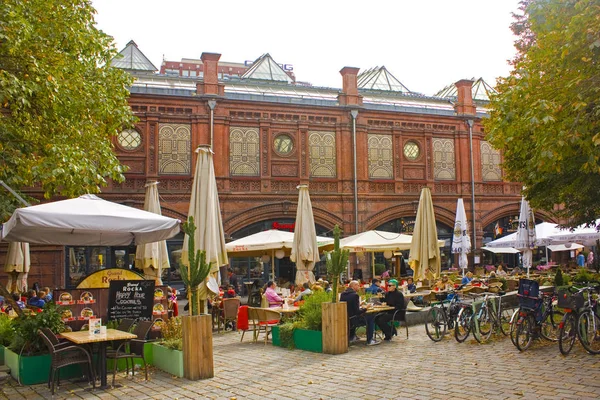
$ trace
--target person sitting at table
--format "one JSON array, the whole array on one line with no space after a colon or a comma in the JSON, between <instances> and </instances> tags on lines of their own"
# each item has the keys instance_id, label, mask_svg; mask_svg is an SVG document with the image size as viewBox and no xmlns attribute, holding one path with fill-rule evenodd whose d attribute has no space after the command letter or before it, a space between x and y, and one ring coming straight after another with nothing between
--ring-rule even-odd
<instances>
[{"instance_id":1,"label":"person sitting at table","mask_svg":"<svg viewBox=\"0 0 600 400\"><path fill-rule=\"evenodd\" d=\"M36 291L32 289L28 293L28 297L27 305L29 305L40 308L43 308L45 304L45 301L38 297Z\"/></svg>"},{"instance_id":2,"label":"person sitting at table","mask_svg":"<svg viewBox=\"0 0 600 400\"><path fill-rule=\"evenodd\" d=\"M372 280L372 284L366 289L365 290L366 293L375 295L381 293L385 292L384 291L380 286L381 285L381 281L380 280L376 278Z\"/></svg>"},{"instance_id":3,"label":"person sitting at table","mask_svg":"<svg viewBox=\"0 0 600 400\"><path fill-rule=\"evenodd\" d=\"M236 292L233 285L229 285L227 291L224 292L223 297L224 298L233 298L237 296Z\"/></svg>"},{"instance_id":4,"label":"person sitting at table","mask_svg":"<svg viewBox=\"0 0 600 400\"><path fill-rule=\"evenodd\" d=\"M404 297L401 291L397 290L398 282L396 279L391 279L388 283L388 289L384 300L387 305L394 308L394 310L390 310L384 313L379 314L375 319L377 324L384 334L384 340L388 342L392 340L392 335L396 335L396 331L395 326L389 324L389 322L394 320L401 321L405 319L405 311Z\"/></svg>"},{"instance_id":5,"label":"person sitting at table","mask_svg":"<svg viewBox=\"0 0 600 400\"><path fill-rule=\"evenodd\" d=\"M276 283L272 281L268 281L266 290L264 294L269 305L269 308L276 308L282 306L282 305L284 301L276 292Z\"/></svg>"},{"instance_id":6,"label":"person sitting at table","mask_svg":"<svg viewBox=\"0 0 600 400\"><path fill-rule=\"evenodd\" d=\"M44 287L43 290L46 294L46 296L42 298L45 302L53 301L51 300L53 299L52 292L49 287Z\"/></svg>"},{"instance_id":7,"label":"person sitting at table","mask_svg":"<svg viewBox=\"0 0 600 400\"><path fill-rule=\"evenodd\" d=\"M332 292L332 288L330 283L328 281L324 281L324 289L326 293L328 293Z\"/></svg>"},{"instance_id":8,"label":"person sitting at table","mask_svg":"<svg viewBox=\"0 0 600 400\"><path fill-rule=\"evenodd\" d=\"M461 282L462 285L466 285L470 284L473 279L473 273L469 271L462 279Z\"/></svg>"},{"instance_id":9,"label":"person sitting at table","mask_svg":"<svg viewBox=\"0 0 600 400\"><path fill-rule=\"evenodd\" d=\"M511 275L518 275L522 274L522 272L521 268L517 266L518 267L513 268L512 272L511 270Z\"/></svg>"},{"instance_id":10,"label":"person sitting at table","mask_svg":"<svg viewBox=\"0 0 600 400\"><path fill-rule=\"evenodd\" d=\"M501 277L505 277L507 276L507 272L504 269L502 263L500 263L497 268L496 275L496 276Z\"/></svg>"},{"instance_id":11,"label":"person sitting at table","mask_svg":"<svg viewBox=\"0 0 600 400\"><path fill-rule=\"evenodd\" d=\"M349 287L340 295L340 302L346 302L347 306L347 313L349 320L349 338L350 342L358 341L358 337L356 335L356 328L366 324L367 342L368 346L380 344L380 341L374 339L374 335L375 321L374 316L367 313L367 308L361 308L360 303L360 297L357 293L360 287L359 281L353 280L349 283Z\"/></svg>"},{"instance_id":12,"label":"person sitting at table","mask_svg":"<svg viewBox=\"0 0 600 400\"><path fill-rule=\"evenodd\" d=\"M416 285L415 285L412 277L408 277L407 280L407 288L410 293L415 293L417 290Z\"/></svg>"},{"instance_id":13,"label":"person sitting at table","mask_svg":"<svg viewBox=\"0 0 600 400\"><path fill-rule=\"evenodd\" d=\"M294 303L297 302L304 300L313 293L311 289L310 288L309 282L304 282L302 288L303 286L303 289L294 300Z\"/></svg>"}]
</instances>

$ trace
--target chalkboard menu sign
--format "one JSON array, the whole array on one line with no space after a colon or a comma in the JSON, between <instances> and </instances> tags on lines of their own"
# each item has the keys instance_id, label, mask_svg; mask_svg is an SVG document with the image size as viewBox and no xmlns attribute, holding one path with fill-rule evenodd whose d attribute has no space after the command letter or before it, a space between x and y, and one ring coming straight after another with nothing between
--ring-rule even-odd
<instances>
[{"instance_id":1,"label":"chalkboard menu sign","mask_svg":"<svg viewBox=\"0 0 600 400\"><path fill-rule=\"evenodd\" d=\"M154 299L155 280L110 280L108 306L108 320L119 320L124 318L150 320L152 316Z\"/></svg>"}]
</instances>

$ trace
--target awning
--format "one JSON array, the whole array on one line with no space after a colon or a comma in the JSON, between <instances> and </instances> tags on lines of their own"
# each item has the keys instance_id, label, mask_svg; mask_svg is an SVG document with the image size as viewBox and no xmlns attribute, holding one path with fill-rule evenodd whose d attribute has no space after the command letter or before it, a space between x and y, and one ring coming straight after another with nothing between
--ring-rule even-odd
<instances>
[{"instance_id":1,"label":"awning","mask_svg":"<svg viewBox=\"0 0 600 400\"><path fill-rule=\"evenodd\" d=\"M486 247L482 247L482 250L488 251L494 253L500 253L513 254L520 253L520 251L514 248L510 247L490 248Z\"/></svg>"}]
</instances>

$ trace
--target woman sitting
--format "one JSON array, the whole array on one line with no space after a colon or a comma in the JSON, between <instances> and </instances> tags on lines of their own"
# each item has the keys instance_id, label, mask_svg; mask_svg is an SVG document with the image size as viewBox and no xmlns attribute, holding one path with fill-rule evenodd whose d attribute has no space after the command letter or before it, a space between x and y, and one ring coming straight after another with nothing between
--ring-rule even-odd
<instances>
[{"instance_id":1,"label":"woman sitting","mask_svg":"<svg viewBox=\"0 0 600 400\"><path fill-rule=\"evenodd\" d=\"M267 282L267 286L266 290L264 294L267 301L269 305L269 308L276 308L282 306L282 305L284 301L275 291L276 287L276 283L272 281L268 281L270 282Z\"/></svg>"}]
</instances>

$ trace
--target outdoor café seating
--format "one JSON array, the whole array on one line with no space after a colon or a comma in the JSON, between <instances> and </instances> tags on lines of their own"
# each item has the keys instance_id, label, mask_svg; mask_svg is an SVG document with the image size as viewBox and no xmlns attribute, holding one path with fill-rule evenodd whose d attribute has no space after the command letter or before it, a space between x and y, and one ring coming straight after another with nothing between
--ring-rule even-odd
<instances>
[{"instance_id":1,"label":"outdoor caf\u00e9 seating","mask_svg":"<svg viewBox=\"0 0 600 400\"><path fill-rule=\"evenodd\" d=\"M95 375L91 355L83 347L74 345L67 345L61 344L55 336L51 338L46 335L42 329L38 329L38 334L43 340L51 356L51 361L50 372L48 382L48 387L51 388L51 394L54 395L56 381L60 382L60 369L72 365L81 364L85 367L86 375L95 389Z\"/></svg>"},{"instance_id":2,"label":"outdoor caf\u00e9 seating","mask_svg":"<svg viewBox=\"0 0 600 400\"><path fill-rule=\"evenodd\" d=\"M222 309L221 309L218 317L217 332L220 333L221 324L223 324L223 329L226 330L227 328L227 324L231 322L233 330L237 329L236 328L238 316L238 311L240 307L240 298L230 298L228 299L223 299L222 304Z\"/></svg>"},{"instance_id":3,"label":"outdoor caf\u00e9 seating","mask_svg":"<svg viewBox=\"0 0 600 400\"><path fill-rule=\"evenodd\" d=\"M137 337L136 339L127 340L122 342L115 350L109 350L107 353L107 358L114 360L113 373L113 380L112 384L114 387L118 361L120 359L126 359L126 364L127 374L129 374L129 361L131 358L132 366L132 377L134 373L134 358L141 358L144 364L145 374L145 380L148 380L148 371L144 353L144 345L147 341L146 338L153 324L153 321L139 321L136 326L133 332Z\"/></svg>"},{"instance_id":4,"label":"outdoor caf\u00e9 seating","mask_svg":"<svg viewBox=\"0 0 600 400\"><path fill-rule=\"evenodd\" d=\"M257 341L262 330L265 334L264 342L267 343L272 327L278 325L281 319L281 315L279 312L265 308L256 308L256 315L255 332L254 341Z\"/></svg>"}]
</instances>

